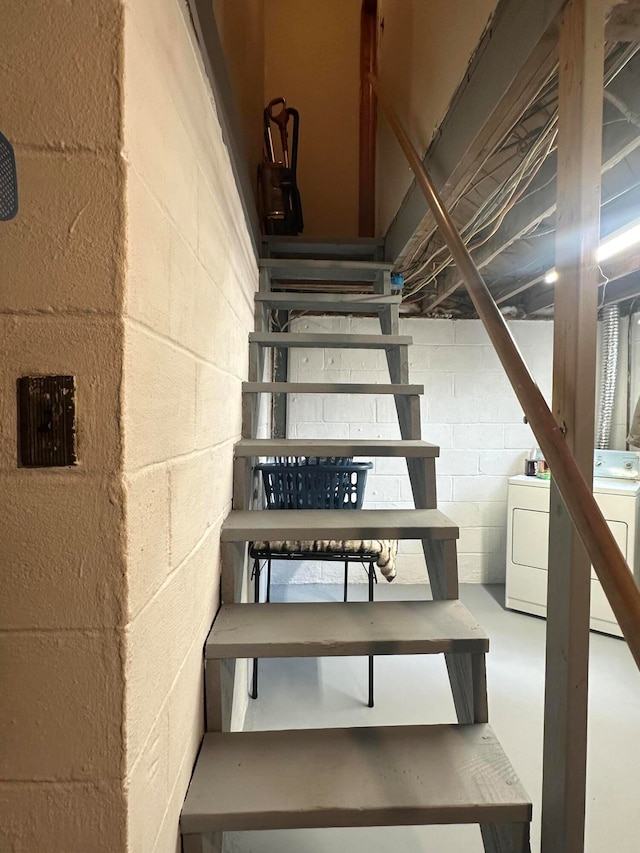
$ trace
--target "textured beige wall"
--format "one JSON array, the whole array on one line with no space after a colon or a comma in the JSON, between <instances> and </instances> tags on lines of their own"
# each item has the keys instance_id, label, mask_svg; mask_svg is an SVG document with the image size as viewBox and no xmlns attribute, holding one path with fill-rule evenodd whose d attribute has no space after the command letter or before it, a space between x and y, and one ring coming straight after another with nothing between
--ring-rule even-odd
<instances>
[{"instance_id":1,"label":"textured beige wall","mask_svg":"<svg viewBox=\"0 0 640 853\"><path fill-rule=\"evenodd\" d=\"M359 81L360 0L325 0L321 3L311 0L268 0L265 19L265 103L281 95L300 112L299 182L305 223L305 236L353 236L358 234Z\"/></svg>"},{"instance_id":2,"label":"textured beige wall","mask_svg":"<svg viewBox=\"0 0 640 853\"><path fill-rule=\"evenodd\" d=\"M2 694L0 705L0 850L16 853L150 853L177 850L179 813L202 732L202 645L217 605L219 524L230 507L232 447L240 428L240 383L246 372L247 343L257 271L216 113L180 0L86 0L80 5L61 0L36 0L4 9L0 43L1 130L16 144L21 208L17 220L0 224L0 446L0 650ZM77 384L78 467L66 469L19 470L16 461L16 378L31 373L73 373Z\"/></svg>"},{"instance_id":3,"label":"textured beige wall","mask_svg":"<svg viewBox=\"0 0 640 853\"><path fill-rule=\"evenodd\" d=\"M0 128L16 147L21 212L14 221L0 224L0 623L0 850L18 853L86 851L108 853L125 849L126 820L123 781L125 762L123 738L126 583L122 529L124 506L120 409L123 268L122 165L120 153L121 10L119 0L86 0L78 5L62 0L32 0L28 3L3 3L0 33ZM75 374L77 387L77 468L18 469L16 454L16 379L23 374Z\"/></svg>"},{"instance_id":4,"label":"textured beige wall","mask_svg":"<svg viewBox=\"0 0 640 853\"><path fill-rule=\"evenodd\" d=\"M379 17L381 25L379 48L379 75L385 91L391 98L414 143L422 153L427 149L467 68L470 59L497 4L494 0L379 0ZM379 118L377 171L378 233L384 235L413 179L405 159L384 120Z\"/></svg>"},{"instance_id":5,"label":"textured beige wall","mask_svg":"<svg viewBox=\"0 0 640 853\"><path fill-rule=\"evenodd\" d=\"M229 77L236 101L243 138L248 173L255 192L257 167L262 160L263 138L264 78L265 0L242 0L242 14L238 14L238 0L213 0L217 24L228 68Z\"/></svg>"},{"instance_id":6,"label":"textured beige wall","mask_svg":"<svg viewBox=\"0 0 640 853\"><path fill-rule=\"evenodd\" d=\"M179 815L202 732L202 647L218 603L219 528L230 507L233 444L240 432L240 384L247 371L247 334L253 324L253 292L257 284L257 271L225 147L189 25L178 0L129 0L125 1L124 156L127 166L127 257L124 406L129 590L127 684L127 784L129 792L129 850L144 853L167 853L176 849Z\"/></svg>"}]
</instances>

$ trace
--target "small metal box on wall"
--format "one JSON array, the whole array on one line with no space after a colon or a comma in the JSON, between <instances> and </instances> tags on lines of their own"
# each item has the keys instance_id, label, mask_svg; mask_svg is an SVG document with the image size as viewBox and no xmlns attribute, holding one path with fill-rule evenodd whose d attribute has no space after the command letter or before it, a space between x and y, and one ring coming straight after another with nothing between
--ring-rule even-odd
<instances>
[{"instance_id":1,"label":"small metal box on wall","mask_svg":"<svg viewBox=\"0 0 640 853\"><path fill-rule=\"evenodd\" d=\"M62 467L75 465L77 461L75 442L75 381L73 376L50 376L23 376L17 380L18 414L18 466L23 467Z\"/></svg>"}]
</instances>

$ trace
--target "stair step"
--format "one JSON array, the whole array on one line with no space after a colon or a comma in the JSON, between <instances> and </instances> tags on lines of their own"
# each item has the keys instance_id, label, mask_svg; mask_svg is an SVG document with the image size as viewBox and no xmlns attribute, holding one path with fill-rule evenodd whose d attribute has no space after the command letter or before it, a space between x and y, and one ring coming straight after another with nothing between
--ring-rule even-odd
<instances>
[{"instance_id":1,"label":"stair step","mask_svg":"<svg viewBox=\"0 0 640 853\"><path fill-rule=\"evenodd\" d=\"M268 258L259 260L259 267L269 271L272 281L310 280L319 281L349 281L370 282L381 281L385 273L390 273L393 268L392 264L367 261L303 259L287 258Z\"/></svg>"},{"instance_id":2,"label":"stair step","mask_svg":"<svg viewBox=\"0 0 640 853\"><path fill-rule=\"evenodd\" d=\"M378 257L382 258L384 251L384 240L376 238L343 238L321 237L315 238L309 237L273 236L263 236L263 243L267 248L268 253L271 257L280 256L290 257L297 256L304 256L317 258L372 259Z\"/></svg>"},{"instance_id":3,"label":"stair step","mask_svg":"<svg viewBox=\"0 0 640 853\"><path fill-rule=\"evenodd\" d=\"M206 659L286 657L309 657L363 655L466 653L486 653L489 647L488 639L466 608L458 601L427 601L338 602L316 603L228 604L221 605L206 643L205 654Z\"/></svg>"},{"instance_id":4,"label":"stair step","mask_svg":"<svg viewBox=\"0 0 640 853\"><path fill-rule=\"evenodd\" d=\"M531 820L532 804L490 727L484 724L464 725L411 726L220 733L206 733L182 813L181 829L184 834L231 830L484 823L524 823Z\"/></svg>"},{"instance_id":5,"label":"stair step","mask_svg":"<svg viewBox=\"0 0 640 853\"><path fill-rule=\"evenodd\" d=\"M283 382L242 382L242 391L246 393L327 394L389 394L407 396L420 395L424 393L424 385L382 384L341 383L305 383Z\"/></svg>"},{"instance_id":6,"label":"stair step","mask_svg":"<svg viewBox=\"0 0 640 853\"><path fill-rule=\"evenodd\" d=\"M241 542L271 540L315 540L319 539L338 540L361 539L421 539L450 540L459 538L458 526L437 509L372 510L350 510L234 510L228 515L221 528L221 542Z\"/></svg>"},{"instance_id":7,"label":"stair step","mask_svg":"<svg viewBox=\"0 0 640 853\"><path fill-rule=\"evenodd\" d=\"M343 456L348 457L359 456L414 458L434 458L439 456L439 447L428 442L417 440L409 440L325 439L243 439L235 445L235 457L297 456Z\"/></svg>"},{"instance_id":8,"label":"stair step","mask_svg":"<svg viewBox=\"0 0 640 853\"><path fill-rule=\"evenodd\" d=\"M391 306L399 306L401 302L401 295L384 296L371 294L309 293L281 292L258 292L255 296L256 302L265 303L269 308L285 310L303 310L328 313L376 313Z\"/></svg>"},{"instance_id":9,"label":"stair step","mask_svg":"<svg viewBox=\"0 0 640 853\"><path fill-rule=\"evenodd\" d=\"M268 332L264 333L254 332L249 334L249 342L264 347L361 349L369 350L380 349L388 350L400 346L409 346L414 342L410 336L388 335L309 333Z\"/></svg>"}]
</instances>

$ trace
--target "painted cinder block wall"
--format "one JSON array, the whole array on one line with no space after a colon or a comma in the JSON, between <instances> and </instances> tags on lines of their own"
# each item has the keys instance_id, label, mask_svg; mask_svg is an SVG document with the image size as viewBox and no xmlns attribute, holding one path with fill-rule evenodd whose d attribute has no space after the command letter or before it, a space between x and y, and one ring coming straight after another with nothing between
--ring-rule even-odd
<instances>
[{"instance_id":1,"label":"painted cinder block wall","mask_svg":"<svg viewBox=\"0 0 640 853\"><path fill-rule=\"evenodd\" d=\"M149 853L175 851L179 814L203 731L202 648L218 605L220 525L231 507L233 443L240 437L240 385L247 372L247 335L253 324L253 293L257 285L257 267L212 98L187 14L176 0L133 0L125 3L124 38L124 149L128 246L124 332L124 476L127 493L128 596L126 727L129 850Z\"/></svg>"},{"instance_id":2,"label":"painted cinder block wall","mask_svg":"<svg viewBox=\"0 0 640 853\"><path fill-rule=\"evenodd\" d=\"M423 439L439 445L442 451L437 462L438 506L460 526L459 567L461 582L505 582L507 482L510 475L522 473L524 456L536 443L480 320L401 319L400 333L413 336L414 344L410 349L410 381L425 385L421 406ZM289 434L295 438L400 438L393 398L295 395L289 411ZM291 381L324 381L372 383L389 381L384 352L328 349L324 350L291 350L290 373ZM549 321L509 321L509 326L534 377L548 401L551 397L553 323ZM368 477L364 506L370 508L409 508L413 501L405 464L403 460L379 459ZM378 320L359 318L301 317L293 323L297 331L379 333ZM621 326L617 400L612 433L612 446L624 449L626 410L627 320ZM325 563L310 564L282 564L273 578L276 583L340 580L342 570ZM400 544L397 583L425 582L424 559L418 542ZM633 363L638 365L632 376L640 375L638 329L634 334ZM364 573L351 572L354 580L365 580Z\"/></svg>"},{"instance_id":3,"label":"painted cinder block wall","mask_svg":"<svg viewBox=\"0 0 640 853\"><path fill-rule=\"evenodd\" d=\"M19 182L20 211L17 219L0 224L0 683L0 850L20 853L86 851L105 853L126 849L125 744L125 635L127 584L123 522L125 510L120 409L123 329L124 225L120 102L122 9L119 0L87 0L79 5L60 0L35 0L29 3L4 3L0 31L0 129L15 145ZM28 469L17 467L16 379L30 374L71 374L76 377L78 466L74 468Z\"/></svg>"},{"instance_id":4,"label":"painted cinder block wall","mask_svg":"<svg viewBox=\"0 0 640 853\"><path fill-rule=\"evenodd\" d=\"M0 34L1 129L16 146L21 208L15 221L0 224L0 565L0 679L0 850L99 853L177 851L178 817L203 729L202 646L217 603L219 526L230 505L232 449L240 430L240 383L246 372L247 342L257 270L210 91L183 5L175 0L88 0L78 5L59 0L7 5ZM77 467L30 470L16 467L16 380L20 375L67 373L77 377Z\"/></svg>"}]
</instances>

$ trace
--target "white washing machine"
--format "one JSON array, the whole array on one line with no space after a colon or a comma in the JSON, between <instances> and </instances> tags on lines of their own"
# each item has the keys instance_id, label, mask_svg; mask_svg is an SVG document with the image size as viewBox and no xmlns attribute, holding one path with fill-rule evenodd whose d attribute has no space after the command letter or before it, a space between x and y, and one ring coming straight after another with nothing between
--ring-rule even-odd
<instances>
[{"instance_id":1,"label":"white washing machine","mask_svg":"<svg viewBox=\"0 0 640 853\"><path fill-rule=\"evenodd\" d=\"M507 556L506 575L506 606L511 609L546 617L550 482L536 477L520 475L509 479L508 494ZM639 533L640 485L639 480L597 476L594 480L594 496L638 582ZM592 567L591 576L591 629L618 636L623 635ZM638 477L638 455L632 452L596 451L596 470ZM617 464L612 468L603 454L616 454L616 460L622 458L622 468ZM625 468L631 458L636 460L632 468Z\"/></svg>"}]
</instances>

